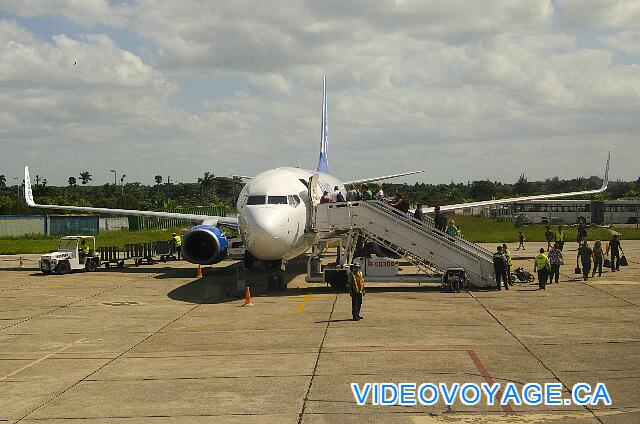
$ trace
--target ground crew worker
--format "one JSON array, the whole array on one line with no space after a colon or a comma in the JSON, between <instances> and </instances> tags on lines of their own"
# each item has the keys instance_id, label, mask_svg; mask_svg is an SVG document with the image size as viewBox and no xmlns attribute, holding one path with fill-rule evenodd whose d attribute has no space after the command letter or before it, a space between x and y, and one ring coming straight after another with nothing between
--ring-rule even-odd
<instances>
[{"instance_id":1,"label":"ground crew worker","mask_svg":"<svg viewBox=\"0 0 640 424\"><path fill-rule=\"evenodd\" d=\"M86 241L84 240L81 241L80 252L80 258L79 258L81 263L84 263L85 258L89 255L90 248L86 245Z\"/></svg>"},{"instance_id":2,"label":"ground crew worker","mask_svg":"<svg viewBox=\"0 0 640 424\"><path fill-rule=\"evenodd\" d=\"M357 321L364 318L360 314L363 298L365 293L364 282L364 278L360 268L360 264L357 262L351 265L348 281L349 290L352 302L352 320Z\"/></svg>"},{"instance_id":3,"label":"ground crew worker","mask_svg":"<svg viewBox=\"0 0 640 424\"><path fill-rule=\"evenodd\" d=\"M539 289L545 290L545 287L549 272L550 268L550 264L548 259L544 252L546 251L542 247L539 254L535 257L534 272L538 271L537 272L539 283Z\"/></svg>"},{"instance_id":4,"label":"ground crew worker","mask_svg":"<svg viewBox=\"0 0 640 424\"><path fill-rule=\"evenodd\" d=\"M178 260L180 260L181 256L181 237L175 233L172 233L174 245L174 248L177 253Z\"/></svg>"},{"instance_id":5,"label":"ground crew worker","mask_svg":"<svg viewBox=\"0 0 640 424\"><path fill-rule=\"evenodd\" d=\"M512 260L511 255L507 247L506 243L504 243L502 247L503 247L502 251L505 256L506 260L506 273L508 278L508 282L510 286L513 286L513 282L511 280L511 271L513 263Z\"/></svg>"},{"instance_id":6,"label":"ground crew worker","mask_svg":"<svg viewBox=\"0 0 640 424\"><path fill-rule=\"evenodd\" d=\"M565 237L562 225L559 225L557 231L558 229L558 232L556 236L556 241L558 245L559 250L562 251L563 251L564 239Z\"/></svg>"},{"instance_id":7,"label":"ground crew worker","mask_svg":"<svg viewBox=\"0 0 640 424\"><path fill-rule=\"evenodd\" d=\"M498 245L497 251L493 256L493 262L495 274L497 285L497 289L501 291L501 280L504 281L505 290L509 289L508 283L508 279L506 275L506 264L505 257L502 251L502 247Z\"/></svg>"}]
</instances>

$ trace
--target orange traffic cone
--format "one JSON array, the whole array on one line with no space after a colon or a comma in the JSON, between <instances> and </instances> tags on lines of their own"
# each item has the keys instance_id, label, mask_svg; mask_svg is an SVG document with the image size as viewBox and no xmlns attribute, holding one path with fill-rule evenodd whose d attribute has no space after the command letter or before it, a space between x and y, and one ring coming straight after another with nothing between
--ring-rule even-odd
<instances>
[{"instance_id":1,"label":"orange traffic cone","mask_svg":"<svg viewBox=\"0 0 640 424\"><path fill-rule=\"evenodd\" d=\"M250 290L249 286L246 287L245 296L245 302L244 306L253 306L253 304L251 301L251 297Z\"/></svg>"},{"instance_id":2,"label":"orange traffic cone","mask_svg":"<svg viewBox=\"0 0 640 424\"><path fill-rule=\"evenodd\" d=\"M201 265L198 265L197 276L197 278L202 278L203 274L202 273L202 269Z\"/></svg>"}]
</instances>

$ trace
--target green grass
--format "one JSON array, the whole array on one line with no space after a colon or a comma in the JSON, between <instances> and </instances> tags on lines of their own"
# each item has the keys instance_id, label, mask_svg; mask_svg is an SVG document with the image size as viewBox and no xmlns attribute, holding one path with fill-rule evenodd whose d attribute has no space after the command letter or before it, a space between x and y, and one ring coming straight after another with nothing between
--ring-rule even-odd
<instances>
[{"instance_id":1,"label":"green grass","mask_svg":"<svg viewBox=\"0 0 640 424\"><path fill-rule=\"evenodd\" d=\"M544 242L545 225L527 225L517 228L510 222L481 217L474 217L458 215L450 215L448 219L454 219L456 223L462 230L463 237L474 242L513 243L518 241L518 231L522 230L528 242ZM182 234L189 228L184 228L136 231L132 232L125 230L102 232L96 239L96 246L116 246L123 250L124 244L170 240L172 231ZM0 238L0 254L36 254L45 253L55 250L58 245L58 237L49 237L41 235L32 235L13 238ZM588 240L609 240L611 236L609 229L599 228L588 228ZM627 227L614 227L613 229L622 234L621 239L640 239L640 229ZM565 227L565 241L570 242L575 241L577 233L575 227ZM557 226L551 226L555 232ZM229 238L234 234L228 233Z\"/></svg>"},{"instance_id":2,"label":"green grass","mask_svg":"<svg viewBox=\"0 0 640 424\"><path fill-rule=\"evenodd\" d=\"M168 240L172 239L172 232L176 232L183 235L187 228L171 228L167 229L136 231L121 230L113 231L106 231L99 234L96 238L96 247L116 246L123 250L124 244L150 242ZM55 236L31 235L18 237L10 238L0 238L0 254L36 254L47 253L57 249L59 237Z\"/></svg>"},{"instance_id":3,"label":"green grass","mask_svg":"<svg viewBox=\"0 0 640 424\"><path fill-rule=\"evenodd\" d=\"M542 242L546 241L544 234L546 225L525 225L519 228L515 227L514 223L483 217L476 217L457 215L451 215L447 218L453 219L461 229L463 237L473 242L510 242L508 243L518 242L518 232L522 231L527 241L534 242ZM612 237L609 229L603 228L588 227L588 240L608 240ZM640 239L640 229L625 227L615 227L612 229L621 234L621 239ZM564 226L565 242L575 241L577 237L577 232L576 227ZM550 226L554 232L557 231L557 225Z\"/></svg>"}]
</instances>

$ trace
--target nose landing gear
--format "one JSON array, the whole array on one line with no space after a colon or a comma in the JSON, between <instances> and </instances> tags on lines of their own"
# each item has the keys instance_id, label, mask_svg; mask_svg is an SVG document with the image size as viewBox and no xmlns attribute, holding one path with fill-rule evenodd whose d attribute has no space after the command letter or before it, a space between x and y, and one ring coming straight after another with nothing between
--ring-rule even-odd
<instances>
[{"instance_id":1,"label":"nose landing gear","mask_svg":"<svg viewBox=\"0 0 640 424\"><path fill-rule=\"evenodd\" d=\"M267 266L269 273L267 283L267 287L268 291L282 291L286 290L287 286L284 282L284 278L283 273L285 265L285 262L281 260L277 260L273 261L268 261Z\"/></svg>"}]
</instances>

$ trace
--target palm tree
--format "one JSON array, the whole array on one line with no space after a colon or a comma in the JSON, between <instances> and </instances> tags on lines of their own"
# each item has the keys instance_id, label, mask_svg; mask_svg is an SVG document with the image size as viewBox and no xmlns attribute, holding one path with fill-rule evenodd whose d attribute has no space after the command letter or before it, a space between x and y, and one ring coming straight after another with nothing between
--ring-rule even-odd
<instances>
[{"instance_id":1,"label":"palm tree","mask_svg":"<svg viewBox=\"0 0 640 424\"><path fill-rule=\"evenodd\" d=\"M85 185L90 181L92 180L92 175L87 171L85 171L80 173L80 179L82 180L82 184Z\"/></svg>"},{"instance_id":2,"label":"palm tree","mask_svg":"<svg viewBox=\"0 0 640 424\"><path fill-rule=\"evenodd\" d=\"M163 177L160 175L156 175L155 177L155 181L157 185L157 189L159 195L160 192L160 184L162 183Z\"/></svg>"},{"instance_id":3,"label":"palm tree","mask_svg":"<svg viewBox=\"0 0 640 424\"><path fill-rule=\"evenodd\" d=\"M68 182L69 186L75 186L77 183L77 181L75 177L71 176L70 178L69 176Z\"/></svg>"},{"instance_id":4,"label":"palm tree","mask_svg":"<svg viewBox=\"0 0 640 424\"><path fill-rule=\"evenodd\" d=\"M6 178L4 174L0 174L0 187L6 187Z\"/></svg>"}]
</instances>

